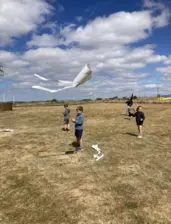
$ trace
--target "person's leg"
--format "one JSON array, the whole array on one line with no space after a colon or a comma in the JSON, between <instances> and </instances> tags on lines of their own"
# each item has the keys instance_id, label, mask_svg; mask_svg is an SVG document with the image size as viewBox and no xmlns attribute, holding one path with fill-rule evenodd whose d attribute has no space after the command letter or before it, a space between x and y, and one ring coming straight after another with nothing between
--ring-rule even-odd
<instances>
[{"instance_id":1,"label":"person's leg","mask_svg":"<svg viewBox=\"0 0 171 224\"><path fill-rule=\"evenodd\" d=\"M138 133L138 138L142 138L142 125L138 125L138 129L139 135Z\"/></svg>"},{"instance_id":2,"label":"person's leg","mask_svg":"<svg viewBox=\"0 0 171 224\"><path fill-rule=\"evenodd\" d=\"M75 131L76 143L76 147L79 147L80 142L79 137L79 133L77 129Z\"/></svg>"},{"instance_id":3,"label":"person's leg","mask_svg":"<svg viewBox=\"0 0 171 224\"><path fill-rule=\"evenodd\" d=\"M80 143L80 148L83 148L82 136L79 141Z\"/></svg>"},{"instance_id":4,"label":"person's leg","mask_svg":"<svg viewBox=\"0 0 171 224\"><path fill-rule=\"evenodd\" d=\"M67 129L67 125L65 120L64 122L64 131L68 130Z\"/></svg>"},{"instance_id":5,"label":"person's leg","mask_svg":"<svg viewBox=\"0 0 171 224\"><path fill-rule=\"evenodd\" d=\"M141 126L137 125L138 131L138 136L140 136L140 127Z\"/></svg>"},{"instance_id":6,"label":"person's leg","mask_svg":"<svg viewBox=\"0 0 171 224\"><path fill-rule=\"evenodd\" d=\"M77 141L77 146L80 147L80 138L78 137L76 137Z\"/></svg>"},{"instance_id":7,"label":"person's leg","mask_svg":"<svg viewBox=\"0 0 171 224\"><path fill-rule=\"evenodd\" d=\"M77 141L78 145L77 150L78 151L83 149L83 147L82 134L83 130L78 130L77 133L78 134L77 137Z\"/></svg>"},{"instance_id":8,"label":"person's leg","mask_svg":"<svg viewBox=\"0 0 171 224\"><path fill-rule=\"evenodd\" d=\"M66 131L69 131L69 118L66 122Z\"/></svg>"},{"instance_id":9,"label":"person's leg","mask_svg":"<svg viewBox=\"0 0 171 224\"><path fill-rule=\"evenodd\" d=\"M70 130L70 126L69 121L67 126L68 132Z\"/></svg>"},{"instance_id":10,"label":"person's leg","mask_svg":"<svg viewBox=\"0 0 171 224\"><path fill-rule=\"evenodd\" d=\"M141 126L140 124L139 129L140 136L142 136L142 124Z\"/></svg>"}]
</instances>

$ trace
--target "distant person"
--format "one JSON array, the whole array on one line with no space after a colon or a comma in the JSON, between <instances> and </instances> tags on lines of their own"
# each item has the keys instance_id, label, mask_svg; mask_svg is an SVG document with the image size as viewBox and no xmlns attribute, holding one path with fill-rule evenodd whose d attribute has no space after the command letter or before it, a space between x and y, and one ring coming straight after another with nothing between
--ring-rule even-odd
<instances>
[{"instance_id":1,"label":"distant person","mask_svg":"<svg viewBox=\"0 0 171 224\"><path fill-rule=\"evenodd\" d=\"M76 112L77 110L77 114L75 119L72 119L72 122L75 123L75 135L77 143L76 151L82 151L83 149L82 134L83 136L83 127L84 119L83 108L84 107L81 106L77 107Z\"/></svg>"},{"instance_id":2,"label":"distant person","mask_svg":"<svg viewBox=\"0 0 171 224\"><path fill-rule=\"evenodd\" d=\"M131 100L129 100L125 102L127 105L127 109L126 114L130 115L129 114L129 110L132 106L133 105L133 101Z\"/></svg>"},{"instance_id":3,"label":"distant person","mask_svg":"<svg viewBox=\"0 0 171 224\"><path fill-rule=\"evenodd\" d=\"M64 104L64 106L65 110L63 114L64 114L64 126L63 130L65 131L69 131L70 127L69 125L70 115L70 110L68 106L68 104Z\"/></svg>"},{"instance_id":4,"label":"distant person","mask_svg":"<svg viewBox=\"0 0 171 224\"><path fill-rule=\"evenodd\" d=\"M134 117L135 109L132 107L128 107L128 116L131 117L129 118Z\"/></svg>"},{"instance_id":5,"label":"distant person","mask_svg":"<svg viewBox=\"0 0 171 224\"><path fill-rule=\"evenodd\" d=\"M138 132L138 138L142 138L142 128L145 118L145 116L143 112L142 111L142 107L140 106L138 106L136 110L137 111L134 115L135 119L136 117L137 128L138 126L138 130L139 134Z\"/></svg>"}]
</instances>

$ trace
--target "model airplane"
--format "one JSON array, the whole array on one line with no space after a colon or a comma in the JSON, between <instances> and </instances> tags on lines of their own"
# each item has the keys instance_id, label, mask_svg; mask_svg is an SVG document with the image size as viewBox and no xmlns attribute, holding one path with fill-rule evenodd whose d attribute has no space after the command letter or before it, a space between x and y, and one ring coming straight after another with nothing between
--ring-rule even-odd
<instances>
[{"instance_id":1,"label":"model airplane","mask_svg":"<svg viewBox=\"0 0 171 224\"><path fill-rule=\"evenodd\" d=\"M91 79L92 75L92 73L91 68L89 64L85 65L84 67L76 77L73 81L57 80L56 79L58 86L65 86L64 88L60 89L51 89L40 86L32 86L32 88L40 89L41 90L48 91L52 93L58 92L63 90L65 89L78 87L78 86L83 84L90 79ZM44 81L50 81L50 80L39 75L37 74L33 74L37 77Z\"/></svg>"},{"instance_id":2,"label":"model airplane","mask_svg":"<svg viewBox=\"0 0 171 224\"><path fill-rule=\"evenodd\" d=\"M101 150L98 146L98 144L94 145L92 145L92 148L98 153L93 155L93 156L96 160L97 161L103 158L104 156L104 155Z\"/></svg>"}]
</instances>

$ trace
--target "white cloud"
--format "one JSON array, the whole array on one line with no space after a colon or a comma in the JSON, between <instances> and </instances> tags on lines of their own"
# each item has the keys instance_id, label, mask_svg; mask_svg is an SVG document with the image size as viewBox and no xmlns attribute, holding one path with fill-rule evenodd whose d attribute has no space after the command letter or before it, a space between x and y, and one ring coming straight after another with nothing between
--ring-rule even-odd
<instances>
[{"instance_id":1,"label":"white cloud","mask_svg":"<svg viewBox=\"0 0 171 224\"><path fill-rule=\"evenodd\" d=\"M137 72L134 70L138 68L145 67L149 63L156 63L163 60L162 56L156 55L154 50L154 46L148 45L143 47L133 49L129 47L105 48L94 49L93 51L89 50L74 48L63 50L59 48L45 48L31 49L23 54L17 55L7 52L3 51L0 55L0 59L4 57L4 67L6 71L7 77L14 79L22 81L20 82L28 81L33 84L40 81L33 76L33 73L37 73L46 77L53 79L62 79L71 80L77 75L80 70L86 63L90 62L94 75L93 80L98 83L98 79L100 81L96 88L100 88L100 83L105 81L110 84L111 79L113 79L117 86L122 82L128 84L129 80L134 80L134 82L143 79L148 79L152 77L152 75L148 73ZM104 81L101 81L102 77ZM92 85L91 81L89 85Z\"/></svg>"},{"instance_id":2,"label":"white cloud","mask_svg":"<svg viewBox=\"0 0 171 224\"><path fill-rule=\"evenodd\" d=\"M36 30L37 26L37 25L41 24L44 20L44 15L49 15L52 11L52 6L48 4L45 0L35 0L37 1L31 0L14 0L16 1L10 0L1 0L0 3L0 34L1 32L0 39L0 46L3 46L12 42L12 38L17 37L19 37L28 33L31 31Z\"/></svg>"},{"instance_id":3,"label":"white cloud","mask_svg":"<svg viewBox=\"0 0 171 224\"><path fill-rule=\"evenodd\" d=\"M3 64L10 62L11 62L16 59L17 59L17 55L13 53L1 50L0 53L0 62Z\"/></svg>"},{"instance_id":4,"label":"white cloud","mask_svg":"<svg viewBox=\"0 0 171 224\"><path fill-rule=\"evenodd\" d=\"M58 24L57 21L52 21L54 22L45 22L42 26L42 28L46 29L50 29L48 30L53 31L51 32L55 34L56 33L58 28Z\"/></svg>"},{"instance_id":5,"label":"white cloud","mask_svg":"<svg viewBox=\"0 0 171 224\"><path fill-rule=\"evenodd\" d=\"M146 88L151 88L149 89L154 88L155 88L155 89L159 86L156 84L147 84L143 86Z\"/></svg>"},{"instance_id":6,"label":"white cloud","mask_svg":"<svg viewBox=\"0 0 171 224\"><path fill-rule=\"evenodd\" d=\"M167 65L171 64L171 55L169 55L167 59L167 60L163 63Z\"/></svg>"},{"instance_id":7,"label":"white cloud","mask_svg":"<svg viewBox=\"0 0 171 224\"><path fill-rule=\"evenodd\" d=\"M45 34L41 35L34 35L32 39L32 40L27 43L28 47L34 47L32 46L41 47L54 47L59 44L58 38L56 36L49 34Z\"/></svg>"},{"instance_id":8,"label":"white cloud","mask_svg":"<svg viewBox=\"0 0 171 224\"><path fill-rule=\"evenodd\" d=\"M144 7L149 8L157 9L161 9L161 10L165 8L165 7L162 3L152 0L144 0Z\"/></svg>"},{"instance_id":9,"label":"white cloud","mask_svg":"<svg viewBox=\"0 0 171 224\"><path fill-rule=\"evenodd\" d=\"M157 71L158 72L162 74L162 79L166 81L171 81L171 66L167 66L169 67L161 67L156 69Z\"/></svg>"},{"instance_id":10,"label":"white cloud","mask_svg":"<svg viewBox=\"0 0 171 224\"><path fill-rule=\"evenodd\" d=\"M147 10L136 12L128 13L130 12L122 12L114 13L107 17L99 17L94 20L90 22L84 27L80 26L75 30L74 26L70 27L66 27L60 31L65 38L64 44L68 44L74 42L78 42L80 47L86 47L90 46L94 48L104 45L116 46L126 44L134 43L144 39L148 37L151 33L153 28L162 27L168 25L170 16L168 10L164 8L159 15L155 16L153 15L154 11Z\"/></svg>"}]
</instances>

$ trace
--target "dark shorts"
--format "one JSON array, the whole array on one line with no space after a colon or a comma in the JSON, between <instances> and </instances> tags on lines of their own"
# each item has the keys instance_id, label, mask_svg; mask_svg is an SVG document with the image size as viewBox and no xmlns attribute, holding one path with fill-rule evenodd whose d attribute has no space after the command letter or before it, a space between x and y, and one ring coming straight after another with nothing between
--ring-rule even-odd
<instances>
[{"instance_id":1,"label":"dark shorts","mask_svg":"<svg viewBox=\"0 0 171 224\"><path fill-rule=\"evenodd\" d=\"M143 125L143 121L136 121L136 122L138 126L142 126Z\"/></svg>"},{"instance_id":2,"label":"dark shorts","mask_svg":"<svg viewBox=\"0 0 171 224\"><path fill-rule=\"evenodd\" d=\"M64 124L69 124L69 119L65 119L64 122Z\"/></svg>"},{"instance_id":3,"label":"dark shorts","mask_svg":"<svg viewBox=\"0 0 171 224\"><path fill-rule=\"evenodd\" d=\"M129 117L133 117L134 114L130 112L129 113Z\"/></svg>"},{"instance_id":4,"label":"dark shorts","mask_svg":"<svg viewBox=\"0 0 171 224\"><path fill-rule=\"evenodd\" d=\"M75 135L77 138L81 138L83 133L83 130L80 130L76 129L75 131Z\"/></svg>"}]
</instances>

